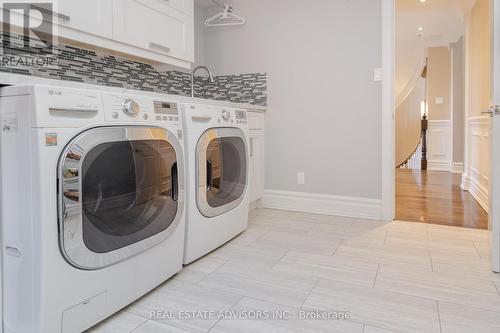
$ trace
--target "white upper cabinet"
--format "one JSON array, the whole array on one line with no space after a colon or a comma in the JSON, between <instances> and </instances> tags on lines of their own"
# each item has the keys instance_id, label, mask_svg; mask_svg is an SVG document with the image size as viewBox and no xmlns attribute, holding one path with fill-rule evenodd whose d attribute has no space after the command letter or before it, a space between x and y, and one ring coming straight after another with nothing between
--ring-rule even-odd
<instances>
[{"instance_id":1,"label":"white upper cabinet","mask_svg":"<svg viewBox=\"0 0 500 333\"><path fill-rule=\"evenodd\" d=\"M182 60L190 63L194 61L194 28L193 1L183 0L113 0L113 39L120 42L137 47L157 55L156 57L167 56Z\"/></svg>"},{"instance_id":2,"label":"white upper cabinet","mask_svg":"<svg viewBox=\"0 0 500 333\"><path fill-rule=\"evenodd\" d=\"M61 27L65 27L94 35L111 39L113 30L112 9L112 0L63 0L58 2L58 7L54 10L56 19Z\"/></svg>"}]
</instances>

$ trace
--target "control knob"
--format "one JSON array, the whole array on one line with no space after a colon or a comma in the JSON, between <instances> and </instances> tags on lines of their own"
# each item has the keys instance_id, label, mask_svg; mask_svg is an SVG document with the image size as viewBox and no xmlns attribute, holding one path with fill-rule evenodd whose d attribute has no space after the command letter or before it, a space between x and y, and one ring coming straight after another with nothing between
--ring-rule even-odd
<instances>
[{"instance_id":1,"label":"control knob","mask_svg":"<svg viewBox=\"0 0 500 333\"><path fill-rule=\"evenodd\" d=\"M231 117L231 115L229 111L225 110L223 110L222 113L222 119L225 121L229 121L229 120Z\"/></svg>"},{"instance_id":2,"label":"control knob","mask_svg":"<svg viewBox=\"0 0 500 333\"><path fill-rule=\"evenodd\" d=\"M127 98L122 101L122 111L126 114L130 116L134 116L138 115L139 111L139 104L133 100Z\"/></svg>"}]
</instances>

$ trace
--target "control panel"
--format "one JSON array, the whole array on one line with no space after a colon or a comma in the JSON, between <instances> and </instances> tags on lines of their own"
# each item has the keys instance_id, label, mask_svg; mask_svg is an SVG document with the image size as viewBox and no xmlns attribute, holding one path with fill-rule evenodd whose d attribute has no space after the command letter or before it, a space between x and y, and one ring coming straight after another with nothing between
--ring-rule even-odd
<instances>
[{"instance_id":1,"label":"control panel","mask_svg":"<svg viewBox=\"0 0 500 333\"><path fill-rule=\"evenodd\" d=\"M179 125L181 120L178 108L178 102L170 100L165 100L152 96L130 95L107 93L103 93L103 101L105 117L105 121L128 122L138 123L145 122L159 122L162 124Z\"/></svg>"},{"instance_id":2,"label":"control panel","mask_svg":"<svg viewBox=\"0 0 500 333\"><path fill-rule=\"evenodd\" d=\"M214 126L239 127L246 127L248 123L247 114L246 110L230 108L229 107L205 105L201 104L184 104L183 107L184 116L188 127L202 127L207 125Z\"/></svg>"}]
</instances>

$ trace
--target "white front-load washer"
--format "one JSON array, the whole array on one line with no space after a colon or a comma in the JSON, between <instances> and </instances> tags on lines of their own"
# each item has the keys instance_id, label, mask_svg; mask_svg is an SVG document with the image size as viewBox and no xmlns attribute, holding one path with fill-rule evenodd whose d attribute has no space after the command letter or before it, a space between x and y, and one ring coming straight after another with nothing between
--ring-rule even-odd
<instances>
[{"instance_id":1,"label":"white front-load washer","mask_svg":"<svg viewBox=\"0 0 500 333\"><path fill-rule=\"evenodd\" d=\"M248 133L246 110L200 104L182 104L182 110L184 118L187 170L187 184L186 235L184 255L184 264L188 264L219 247L248 228L249 199L248 182L249 166Z\"/></svg>"},{"instance_id":2,"label":"white front-load washer","mask_svg":"<svg viewBox=\"0 0 500 333\"><path fill-rule=\"evenodd\" d=\"M182 269L185 225L185 189L182 121L177 102L156 96L127 93L112 93L45 86L0 88L1 150L1 228L3 292L3 326L5 333L69 333L82 332L140 297Z\"/></svg>"}]
</instances>

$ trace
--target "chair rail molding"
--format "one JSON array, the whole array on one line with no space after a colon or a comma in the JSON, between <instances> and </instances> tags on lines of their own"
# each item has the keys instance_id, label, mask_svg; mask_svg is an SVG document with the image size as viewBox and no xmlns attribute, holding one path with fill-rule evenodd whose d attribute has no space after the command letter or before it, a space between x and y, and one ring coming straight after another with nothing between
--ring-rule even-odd
<instances>
[{"instance_id":1,"label":"chair rail molding","mask_svg":"<svg viewBox=\"0 0 500 333\"><path fill-rule=\"evenodd\" d=\"M468 128L467 128L469 140L468 150L468 164L465 168L462 178L462 189L468 191L479 203L488 212L489 198L488 194L489 188L489 176L490 162L489 158L490 120L489 116L477 116L468 118Z\"/></svg>"},{"instance_id":2,"label":"chair rail molding","mask_svg":"<svg viewBox=\"0 0 500 333\"><path fill-rule=\"evenodd\" d=\"M429 120L428 124L427 139L427 146L428 151L427 155L428 163L428 170L437 171L452 171L452 131L451 120Z\"/></svg>"},{"instance_id":3,"label":"chair rail molding","mask_svg":"<svg viewBox=\"0 0 500 333\"><path fill-rule=\"evenodd\" d=\"M274 190L265 190L264 197L259 206L266 208L286 210L319 214L378 220L384 220L383 212L382 200L378 199L363 198L342 196L323 194L299 192Z\"/></svg>"}]
</instances>

